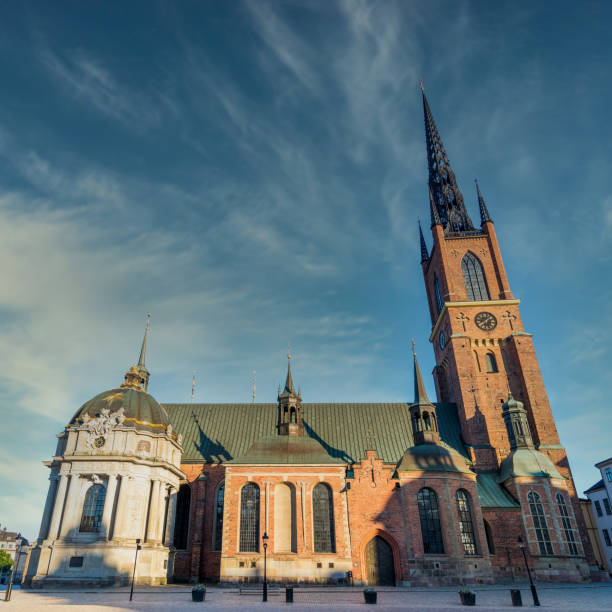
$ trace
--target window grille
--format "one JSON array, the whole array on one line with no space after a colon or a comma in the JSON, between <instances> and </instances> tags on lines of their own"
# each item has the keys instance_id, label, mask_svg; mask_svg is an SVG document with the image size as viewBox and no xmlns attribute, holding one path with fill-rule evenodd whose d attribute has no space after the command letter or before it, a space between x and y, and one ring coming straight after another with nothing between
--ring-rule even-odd
<instances>
[{"instance_id":1,"label":"window grille","mask_svg":"<svg viewBox=\"0 0 612 612\"><path fill-rule=\"evenodd\" d=\"M333 506L333 494L331 489L326 483L318 483L313 490L313 513L314 535L314 551L321 553L335 553L335 536Z\"/></svg>"},{"instance_id":2,"label":"window grille","mask_svg":"<svg viewBox=\"0 0 612 612\"><path fill-rule=\"evenodd\" d=\"M243 487L241 494L240 531L240 552L259 552L259 530L260 508L260 488L254 483L249 483Z\"/></svg>"},{"instance_id":3,"label":"window grille","mask_svg":"<svg viewBox=\"0 0 612 612\"><path fill-rule=\"evenodd\" d=\"M191 490L189 484L184 484L179 487L177 495L177 500L174 535L174 546L181 551L187 549L188 545L189 522L190 516Z\"/></svg>"},{"instance_id":4,"label":"window grille","mask_svg":"<svg viewBox=\"0 0 612 612\"><path fill-rule=\"evenodd\" d=\"M606 498L605 498L601 501L603 501L605 511L607 515L611 515L612 513L612 511L609 500Z\"/></svg>"},{"instance_id":5,"label":"window grille","mask_svg":"<svg viewBox=\"0 0 612 612\"><path fill-rule=\"evenodd\" d=\"M461 539L464 549L466 555L476 555L477 551L476 542L473 525L470 505L467 493L462 490L458 490L456 494Z\"/></svg>"},{"instance_id":6,"label":"window grille","mask_svg":"<svg viewBox=\"0 0 612 612\"><path fill-rule=\"evenodd\" d=\"M224 494L224 483L221 483L217 490L215 501L215 516L213 550L218 551L222 550L223 522Z\"/></svg>"},{"instance_id":7,"label":"window grille","mask_svg":"<svg viewBox=\"0 0 612 612\"><path fill-rule=\"evenodd\" d=\"M442 311L444 304L442 297L438 276L434 272L434 284L436 303L438 311L437 315Z\"/></svg>"},{"instance_id":8,"label":"window grille","mask_svg":"<svg viewBox=\"0 0 612 612\"><path fill-rule=\"evenodd\" d=\"M101 484L95 484L90 487L86 494L84 504L80 527L80 532L97 532L101 531L101 525L106 493L106 487Z\"/></svg>"},{"instance_id":9,"label":"window grille","mask_svg":"<svg viewBox=\"0 0 612 612\"><path fill-rule=\"evenodd\" d=\"M545 555L553 555L553 550L540 496L533 491L528 494L528 500L538 543L540 554Z\"/></svg>"},{"instance_id":10,"label":"window grille","mask_svg":"<svg viewBox=\"0 0 612 612\"><path fill-rule=\"evenodd\" d=\"M559 493L556 497L560 515L561 516L564 532L570 555L578 555L578 548L569 513L565 499L563 495Z\"/></svg>"},{"instance_id":11,"label":"window grille","mask_svg":"<svg viewBox=\"0 0 612 612\"><path fill-rule=\"evenodd\" d=\"M603 514L599 500L595 500L594 504L596 509L596 512L598 517L602 517L603 515Z\"/></svg>"},{"instance_id":12,"label":"window grille","mask_svg":"<svg viewBox=\"0 0 612 612\"><path fill-rule=\"evenodd\" d=\"M439 508L437 497L434 491L428 488L420 489L417 497L424 552L427 554L444 554L444 548L441 529Z\"/></svg>"},{"instance_id":13,"label":"window grille","mask_svg":"<svg viewBox=\"0 0 612 612\"><path fill-rule=\"evenodd\" d=\"M476 301L489 300L489 296L482 265L476 256L469 252L462 258L462 269L467 295L469 301Z\"/></svg>"},{"instance_id":14,"label":"window grille","mask_svg":"<svg viewBox=\"0 0 612 612\"><path fill-rule=\"evenodd\" d=\"M612 542L611 541L610 536L607 529L602 529L606 546L612 546Z\"/></svg>"}]
</instances>

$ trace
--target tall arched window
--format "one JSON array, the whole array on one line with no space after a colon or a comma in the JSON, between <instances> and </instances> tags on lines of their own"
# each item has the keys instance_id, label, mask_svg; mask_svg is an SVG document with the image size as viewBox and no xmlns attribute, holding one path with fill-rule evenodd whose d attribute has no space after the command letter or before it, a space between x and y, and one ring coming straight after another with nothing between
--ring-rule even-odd
<instances>
[{"instance_id":1,"label":"tall arched window","mask_svg":"<svg viewBox=\"0 0 612 612\"><path fill-rule=\"evenodd\" d=\"M564 496L560 493L557 493L556 499L563 526L564 532L570 555L578 555L578 548L574 532L572 528L572 522Z\"/></svg>"},{"instance_id":2,"label":"tall arched window","mask_svg":"<svg viewBox=\"0 0 612 612\"><path fill-rule=\"evenodd\" d=\"M101 484L93 484L86 493L80 527L80 532L97 532L101 531L101 525L106 493L106 487Z\"/></svg>"},{"instance_id":3,"label":"tall arched window","mask_svg":"<svg viewBox=\"0 0 612 612\"><path fill-rule=\"evenodd\" d=\"M457 506L461 539L464 549L466 555L477 555L476 540L473 525L469 496L465 491L460 489L456 494Z\"/></svg>"},{"instance_id":4,"label":"tall arched window","mask_svg":"<svg viewBox=\"0 0 612 612\"><path fill-rule=\"evenodd\" d=\"M535 529L536 537L538 543L540 554L545 555L553 555L553 550L540 496L536 493L532 491L528 493L528 501Z\"/></svg>"},{"instance_id":5,"label":"tall arched window","mask_svg":"<svg viewBox=\"0 0 612 612\"><path fill-rule=\"evenodd\" d=\"M314 552L325 553L335 553L335 531L334 527L333 494L331 489L326 483L318 483L313 490L313 515L314 537Z\"/></svg>"},{"instance_id":6,"label":"tall arched window","mask_svg":"<svg viewBox=\"0 0 612 612\"><path fill-rule=\"evenodd\" d=\"M469 251L463 258L461 264L468 300L475 301L489 300L489 296L483 271L482 265L476 256Z\"/></svg>"},{"instance_id":7,"label":"tall arched window","mask_svg":"<svg viewBox=\"0 0 612 612\"><path fill-rule=\"evenodd\" d=\"M251 482L243 487L241 493L240 522L240 541L239 548L240 552L259 552L259 534L260 512L260 490L257 484Z\"/></svg>"},{"instance_id":8,"label":"tall arched window","mask_svg":"<svg viewBox=\"0 0 612 612\"><path fill-rule=\"evenodd\" d=\"M417 497L422 537L423 541L424 554L444 554L444 549L440 520L439 508L436 493L428 487L420 490Z\"/></svg>"},{"instance_id":9,"label":"tall arched window","mask_svg":"<svg viewBox=\"0 0 612 612\"><path fill-rule=\"evenodd\" d=\"M498 372L498 369L495 357L493 353L487 352L485 356L486 369L488 373L494 373Z\"/></svg>"},{"instance_id":10,"label":"tall arched window","mask_svg":"<svg viewBox=\"0 0 612 612\"><path fill-rule=\"evenodd\" d=\"M495 552L494 541L492 532L491 528L489 524L486 520L483 520L486 539L489 554L494 556Z\"/></svg>"},{"instance_id":11,"label":"tall arched window","mask_svg":"<svg viewBox=\"0 0 612 612\"><path fill-rule=\"evenodd\" d=\"M174 530L174 546L180 550L188 549L188 539L190 515L191 489L188 484L184 484L179 487L177 495L175 523Z\"/></svg>"},{"instance_id":12,"label":"tall arched window","mask_svg":"<svg viewBox=\"0 0 612 612\"><path fill-rule=\"evenodd\" d=\"M436 273L434 273L434 286L437 309L438 309L438 315L442 311L444 304L441 291L438 277Z\"/></svg>"},{"instance_id":13,"label":"tall arched window","mask_svg":"<svg viewBox=\"0 0 612 612\"><path fill-rule=\"evenodd\" d=\"M213 551L222 551L223 525L224 495L225 485L223 481L217 488L215 496L214 526L213 529Z\"/></svg>"}]
</instances>

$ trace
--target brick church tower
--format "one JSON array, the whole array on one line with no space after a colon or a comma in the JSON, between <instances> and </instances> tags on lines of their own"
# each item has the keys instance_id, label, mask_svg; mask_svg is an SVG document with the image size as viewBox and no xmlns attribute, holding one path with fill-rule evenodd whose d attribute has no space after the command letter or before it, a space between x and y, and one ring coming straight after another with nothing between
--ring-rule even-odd
<instances>
[{"instance_id":1,"label":"brick church tower","mask_svg":"<svg viewBox=\"0 0 612 612\"><path fill-rule=\"evenodd\" d=\"M520 300L513 295L506 273L493 222L478 184L476 190L480 216L480 228L474 226L469 216L426 97L423 90L423 100L429 179L429 195L433 246L430 252L420 229L421 260L432 325L430 340L433 344L436 361L434 376L438 401L456 403L463 439L477 472L495 472L512 451L513 436L504 419L504 405L510 394L524 405L528 424L535 448L549 458L567 482L578 523L582 519L565 450L561 445L535 352L531 334L525 331L519 309Z\"/></svg>"}]
</instances>

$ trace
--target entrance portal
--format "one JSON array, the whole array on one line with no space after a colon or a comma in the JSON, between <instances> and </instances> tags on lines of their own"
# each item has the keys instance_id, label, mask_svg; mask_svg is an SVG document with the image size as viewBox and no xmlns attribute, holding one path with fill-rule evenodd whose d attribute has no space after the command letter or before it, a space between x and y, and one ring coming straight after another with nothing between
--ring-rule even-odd
<instances>
[{"instance_id":1,"label":"entrance portal","mask_svg":"<svg viewBox=\"0 0 612 612\"><path fill-rule=\"evenodd\" d=\"M367 580L369 585L381 585L395 586L395 575L393 553L391 546L380 536L376 536L368 542L366 549Z\"/></svg>"}]
</instances>

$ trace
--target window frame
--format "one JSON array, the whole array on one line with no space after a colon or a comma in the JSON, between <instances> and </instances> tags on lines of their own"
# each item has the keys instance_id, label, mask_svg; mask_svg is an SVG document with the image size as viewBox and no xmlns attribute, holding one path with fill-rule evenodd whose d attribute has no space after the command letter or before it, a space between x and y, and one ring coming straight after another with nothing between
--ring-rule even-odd
<instances>
[{"instance_id":1,"label":"window frame","mask_svg":"<svg viewBox=\"0 0 612 612\"><path fill-rule=\"evenodd\" d=\"M474 525L471 498L470 494L463 489L458 489L455 495L459 525L459 533L463 548L466 556L476 556L479 554L476 533Z\"/></svg>"},{"instance_id":2,"label":"window frame","mask_svg":"<svg viewBox=\"0 0 612 612\"><path fill-rule=\"evenodd\" d=\"M221 552L223 544L223 519L225 495L225 480L222 480L217 486L214 493L214 509L213 516L211 550L213 552ZM223 498L221 504L221 514L219 518L219 493L223 490ZM217 547L218 542L221 544Z\"/></svg>"},{"instance_id":3,"label":"window frame","mask_svg":"<svg viewBox=\"0 0 612 612\"><path fill-rule=\"evenodd\" d=\"M336 554L336 544L334 502L333 489L327 482L319 482L313 487L311 495L312 510L313 542L313 552L320 554ZM317 504L317 491L326 491L325 496L321 496ZM327 507L322 507L325 500ZM321 525L327 521L327 525Z\"/></svg>"},{"instance_id":4,"label":"window frame","mask_svg":"<svg viewBox=\"0 0 612 612\"><path fill-rule=\"evenodd\" d=\"M238 552L243 553L260 553L260 547L259 538L260 534L261 494L261 489L257 483L250 481L243 486L240 491L240 503L239 512L240 522L238 534ZM247 515L248 508L245 508L245 504L252 501L256 507L252 513L252 517ZM254 499L246 499L246 492L254 491ZM244 523L246 519L252 522L249 526Z\"/></svg>"},{"instance_id":5,"label":"window frame","mask_svg":"<svg viewBox=\"0 0 612 612\"><path fill-rule=\"evenodd\" d=\"M490 292L489 292L483 265L479 258L469 250L463 257L461 261L461 268L468 301L490 301Z\"/></svg>"},{"instance_id":6,"label":"window frame","mask_svg":"<svg viewBox=\"0 0 612 612\"><path fill-rule=\"evenodd\" d=\"M538 493L532 490L528 493L527 498L534 527L536 538L541 556L547 556L554 555L554 551L547 522L541 497Z\"/></svg>"},{"instance_id":7,"label":"window frame","mask_svg":"<svg viewBox=\"0 0 612 612\"><path fill-rule=\"evenodd\" d=\"M579 555L578 543L577 543L572 524L571 517L568 509L568 505L564 497L561 493L557 493L556 500L560 515L566 544L567 544L570 555L575 556Z\"/></svg>"},{"instance_id":8,"label":"window frame","mask_svg":"<svg viewBox=\"0 0 612 612\"><path fill-rule=\"evenodd\" d=\"M101 483L94 483L88 489L84 498L79 529L79 533L101 533L103 525L102 522L103 514L106 498L107 489L105 485ZM93 511L93 513L86 514L87 511Z\"/></svg>"},{"instance_id":9,"label":"window frame","mask_svg":"<svg viewBox=\"0 0 612 612\"><path fill-rule=\"evenodd\" d=\"M445 554L445 549L441 517L440 507L437 493L432 489L428 487L423 487L417 494L417 505L418 507L422 541L424 554L431 555L441 555Z\"/></svg>"}]
</instances>

